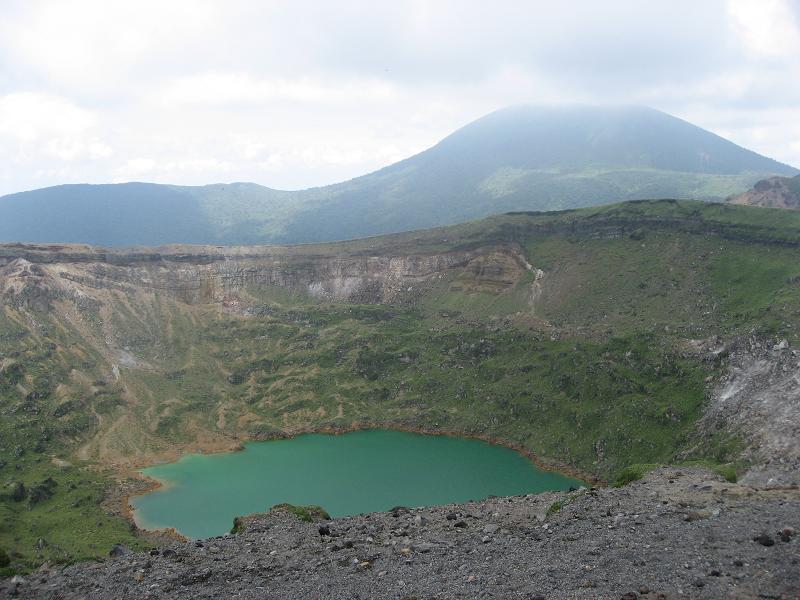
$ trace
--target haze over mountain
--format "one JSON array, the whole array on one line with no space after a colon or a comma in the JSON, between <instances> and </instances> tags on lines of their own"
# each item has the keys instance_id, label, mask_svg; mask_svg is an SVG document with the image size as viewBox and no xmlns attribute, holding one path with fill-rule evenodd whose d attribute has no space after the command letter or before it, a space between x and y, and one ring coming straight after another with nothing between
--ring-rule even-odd
<instances>
[{"instance_id":1,"label":"haze over mountain","mask_svg":"<svg viewBox=\"0 0 800 600\"><path fill-rule=\"evenodd\" d=\"M797 174L799 170L740 147L716 135L660 111L643 107L583 107L551 108L522 106L496 111L456 131L429 150L362 177L334 185L298 191L279 191L251 183L217 184L197 187L136 183L96 185L63 185L0 197L0 241L49 242L80 242L103 246L156 245L170 243L224 244L293 243L347 239L455 223L506 211L567 209L629 199L680 198L719 200L744 191L766 176Z\"/></svg>"}]
</instances>

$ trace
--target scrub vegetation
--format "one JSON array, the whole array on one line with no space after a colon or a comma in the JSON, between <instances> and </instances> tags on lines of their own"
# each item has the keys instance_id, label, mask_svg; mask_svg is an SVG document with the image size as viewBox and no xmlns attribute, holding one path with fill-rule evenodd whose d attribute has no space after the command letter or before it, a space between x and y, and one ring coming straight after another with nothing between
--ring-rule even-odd
<instances>
[{"instance_id":1,"label":"scrub vegetation","mask_svg":"<svg viewBox=\"0 0 800 600\"><path fill-rule=\"evenodd\" d=\"M630 203L555 213L518 213L447 228L314 248L329 254L441 251L503 243L522 248L528 262L545 273L534 298L531 271L500 292L458 268L417 295L391 305L321 302L300 291L275 286L247 287L239 291L244 310L223 310L216 304L188 304L164 294L94 290L77 300L54 295L43 309L33 297L23 304L7 295L0 317L0 526L1 570L19 572L41 564L106 556L112 544L145 545L118 511L107 511L128 467L171 456L181 449L223 449L242 439L261 439L316 429L344 430L363 425L478 435L508 442L554 464L567 465L620 485L636 479L654 464L703 460L735 478L742 441L732 434L697 430L709 393L722 374L725 355L710 354L699 342L753 335L796 342L800 316L800 214L693 202L660 201Z\"/></svg>"}]
</instances>

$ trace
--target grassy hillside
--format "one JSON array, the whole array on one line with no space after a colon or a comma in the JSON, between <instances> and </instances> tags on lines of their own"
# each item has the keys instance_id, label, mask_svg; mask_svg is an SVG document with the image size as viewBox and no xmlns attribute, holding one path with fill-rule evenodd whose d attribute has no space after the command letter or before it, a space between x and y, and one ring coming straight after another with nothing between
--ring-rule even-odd
<instances>
[{"instance_id":1,"label":"grassy hillside","mask_svg":"<svg viewBox=\"0 0 800 600\"><path fill-rule=\"evenodd\" d=\"M528 271L506 286L469 268L454 268L419 294L392 305L325 303L295 289L250 285L239 292L240 311L223 310L219 304L189 304L150 290L80 288L82 296L52 295L49 308L6 294L0 320L0 547L10 553L16 568L106 554L113 542L138 543L125 520L97 509L125 466L173 455L176 448L222 448L243 437L267 437L316 428L346 428L359 423L481 434L517 443L544 458L611 479L630 463L656 463L691 458L735 464L741 442L727 431L697 432L707 395L723 371L724 356L710 358L693 340L754 335L796 342L800 316L800 214L695 202L633 202L558 213L504 215L454 227L295 250L301 255L395 255L509 244L522 249L529 263L545 273L539 281Z\"/></svg>"},{"instance_id":2,"label":"grassy hillside","mask_svg":"<svg viewBox=\"0 0 800 600\"><path fill-rule=\"evenodd\" d=\"M747 150L688 123L655 110L639 107L615 108L582 107L570 108L517 107L498 111L463 127L427 151L370 174L331 186L291 192L274 190L248 182L191 187L135 183L111 185L65 185L0 197L0 241L89 243L104 246L155 245L174 243L215 244L300 243L346 239L453 224L503 212L521 210L555 210L596 205L614 201L665 197L719 200L744 191L768 175L796 175L797 170Z\"/></svg>"}]
</instances>

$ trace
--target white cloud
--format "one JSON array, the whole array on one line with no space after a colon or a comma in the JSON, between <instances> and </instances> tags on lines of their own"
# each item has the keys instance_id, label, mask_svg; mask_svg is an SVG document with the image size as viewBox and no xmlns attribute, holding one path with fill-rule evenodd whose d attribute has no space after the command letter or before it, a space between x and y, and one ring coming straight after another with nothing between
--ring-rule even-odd
<instances>
[{"instance_id":1,"label":"white cloud","mask_svg":"<svg viewBox=\"0 0 800 600\"><path fill-rule=\"evenodd\" d=\"M320 104L341 103L368 103L388 100L393 97L393 85L384 81L347 81L334 84L329 84L306 78L292 80L280 78L271 80L257 79L245 71L235 73L205 73L181 78L169 84L158 92L157 99L167 106L176 107L191 105L205 105L227 107L243 105L261 105L276 101Z\"/></svg>"},{"instance_id":2,"label":"white cloud","mask_svg":"<svg viewBox=\"0 0 800 600\"><path fill-rule=\"evenodd\" d=\"M779 58L791 55L797 57L800 53L800 32L789 2L796 0L730 0L729 9L733 25L749 50L761 56Z\"/></svg>"},{"instance_id":3,"label":"white cloud","mask_svg":"<svg viewBox=\"0 0 800 600\"><path fill-rule=\"evenodd\" d=\"M73 161L81 159L95 160L109 157L114 153L109 145L96 138L85 139L74 137L65 137L46 140L41 146L43 153L64 161Z\"/></svg>"},{"instance_id":4,"label":"white cloud","mask_svg":"<svg viewBox=\"0 0 800 600\"><path fill-rule=\"evenodd\" d=\"M284 189L321 185L354 177L425 149L466 122L505 105L527 102L636 102L661 108L782 161L800 164L800 60L800 23L791 13L793 0L618 0L554 3L549 0L455 0L378 3L365 0L343 0L339 2L235 0L138 0L0 0L0 194L70 181L147 180L191 184L245 179Z\"/></svg>"},{"instance_id":5,"label":"white cloud","mask_svg":"<svg viewBox=\"0 0 800 600\"><path fill-rule=\"evenodd\" d=\"M142 175L148 175L152 173L156 170L157 162L155 159L149 158L140 158L127 159L122 166L118 168L117 173L125 178L130 177L136 177Z\"/></svg>"},{"instance_id":6,"label":"white cloud","mask_svg":"<svg viewBox=\"0 0 800 600\"><path fill-rule=\"evenodd\" d=\"M86 162L110 158L114 153L110 145L97 135L98 118L93 112L79 107L66 98L47 94L28 92L16 92L0 97L0 157L3 157L2 178L10 186L18 178L20 173L27 173L34 179L23 187L30 187L42 179L75 175Z\"/></svg>"},{"instance_id":7,"label":"white cloud","mask_svg":"<svg viewBox=\"0 0 800 600\"><path fill-rule=\"evenodd\" d=\"M233 171L233 164L228 161L212 157L194 158L179 160L160 161L153 158L142 157L127 160L126 162L114 169L112 180L116 182L121 182L145 178L155 182L168 183L181 176L214 173L227 173ZM208 179L201 183L210 183Z\"/></svg>"},{"instance_id":8,"label":"white cloud","mask_svg":"<svg viewBox=\"0 0 800 600\"><path fill-rule=\"evenodd\" d=\"M213 24L223 6L207 0L139 0L132 2L117 0L39 0L33 2L6 0L17 9L6 8L12 18L0 19L0 47L4 53L12 53L18 69L33 72L48 85L80 95L114 96L135 90L139 77L147 78L147 71L159 69L174 59L176 53L205 45L204 34Z\"/></svg>"},{"instance_id":9,"label":"white cloud","mask_svg":"<svg viewBox=\"0 0 800 600\"><path fill-rule=\"evenodd\" d=\"M91 128L97 121L92 113L77 106L66 98L39 93L17 92L0 97L0 136L8 136L22 142L35 142L45 137L60 136L72 136L80 134Z\"/></svg>"}]
</instances>

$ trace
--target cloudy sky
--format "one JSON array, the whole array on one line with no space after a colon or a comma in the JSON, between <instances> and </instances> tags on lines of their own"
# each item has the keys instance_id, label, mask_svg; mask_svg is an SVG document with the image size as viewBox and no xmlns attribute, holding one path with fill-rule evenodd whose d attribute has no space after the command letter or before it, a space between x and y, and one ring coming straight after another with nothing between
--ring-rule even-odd
<instances>
[{"instance_id":1,"label":"cloudy sky","mask_svg":"<svg viewBox=\"0 0 800 600\"><path fill-rule=\"evenodd\" d=\"M458 127L497 108L518 103L638 103L665 110L775 159L800 166L800 0L576 0L558 3L548 0L313 1L215 0L0 0L0 194L69 182L149 181L190 184L247 180L288 190L349 179L425 149Z\"/></svg>"}]
</instances>

